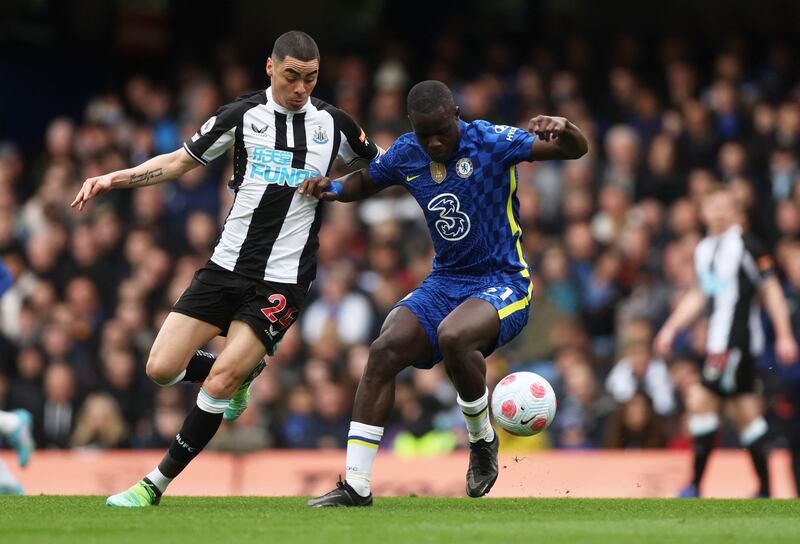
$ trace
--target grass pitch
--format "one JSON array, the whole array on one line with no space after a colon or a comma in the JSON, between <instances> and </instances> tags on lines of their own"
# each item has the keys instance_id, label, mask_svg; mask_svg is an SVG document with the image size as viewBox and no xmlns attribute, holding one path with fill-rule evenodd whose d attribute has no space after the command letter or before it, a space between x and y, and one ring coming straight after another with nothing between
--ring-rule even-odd
<instances>
[{"instance_id":1,"label":"grass pitch","mask_svg":"<svg viewBox=\"0 0 800 544\"><path fill-rule=\"evenodd\" d=\"M669 544L800 543L800 500L698 500L498 499L378 498L374 507L361 509L307 510L304 498L224 497L220 498L166 497L159 507L144 509L114 509L104 506L104 497L82 496L37 496L29 497L0 497L0 544L61 543L89 544L102 542L147 544L182 542L188 544L235 542L335 544L413 542L460 543L606 543Z\"/></svg>"}]
</instances>

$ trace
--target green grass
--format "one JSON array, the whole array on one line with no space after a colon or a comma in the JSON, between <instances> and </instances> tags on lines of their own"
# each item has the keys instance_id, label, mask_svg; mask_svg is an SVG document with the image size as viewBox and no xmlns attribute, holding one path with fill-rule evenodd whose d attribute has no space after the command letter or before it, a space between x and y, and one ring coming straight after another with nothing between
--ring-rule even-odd
<instances>
[{"instance_id":1,"label":"green grass","mask_svg":"<svg viewBox=\"0 0 800 544\"><path fill-rule=\"evenodd\" d=\"M705 544L726 543L800 543L800 500L695 500L495 499L379 498L372 509L311 510L304 507L304 498L226 497L222 498L165 497L160 507L130 510L105 507L103 497L32 496L0 498L0 542L5 544L44 543L88 544L98 542L150 544L164 542L190 544L231 542L288 543L376 543L411 542L508 544L569 543Z\"/></svg>"}]
</instances>

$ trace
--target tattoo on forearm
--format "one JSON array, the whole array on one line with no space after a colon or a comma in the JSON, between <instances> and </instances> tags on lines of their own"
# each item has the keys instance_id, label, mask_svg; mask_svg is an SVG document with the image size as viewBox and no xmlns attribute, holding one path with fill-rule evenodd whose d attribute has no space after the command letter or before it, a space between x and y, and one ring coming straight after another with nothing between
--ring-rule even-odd
<instances>
[{"instance_id":1,"label":"tattoo on forearm","mask_svg":"<svg viewBox=\"0 0 800 544\"><path fill-rule=\"evenodd\" d=\"M129 185L138 185L143 186L150 185L152 180L162 176L163 172L162 168L152 170L148 170L143 173L139 174L135 174L130 176Z\"/></svg>"}]
</instances>

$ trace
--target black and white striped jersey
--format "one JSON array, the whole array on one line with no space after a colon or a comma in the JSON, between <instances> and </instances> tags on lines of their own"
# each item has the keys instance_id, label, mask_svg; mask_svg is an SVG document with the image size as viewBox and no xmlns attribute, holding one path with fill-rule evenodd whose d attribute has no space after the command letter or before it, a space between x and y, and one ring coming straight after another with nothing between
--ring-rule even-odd
<instances>
[{"instance_id":1,"label":"black and white striped jersey","mask_svg":"<svg viewBox=\"0 0 800 544\"><path fill-rule=\"evenodd\" d=\"M296 189L305 178L328 174L337 155L349 163L361 158L369 161L377 155L378 149L348 114L313 97L300 110L294 111L282 107L272 99L271 87L239 98L219 109L183 147L203 166L233 146L233 176L229 184L235 197L211 260L222 268L253 278L282 283L307 283L315 278L321 202L298 195Z\"/></svg>"},{"instance_id":2,"label":"black and white striped jersey","mask_svg":"<svg viewBox=\"0 0 800 544\"><path fill-rule=\"evenodd\" d=\"M753 355L759 355L765 346L758 301L758 290L764 280L775 274L774 262L762 244L753 236L743 232L740 226L735 225L721 235L705 237L697 246L694 256L694 263L700 287L708 299L708 315L707 350L709 355L725 353L734 348Z\"/></svg>"}]
</instances>

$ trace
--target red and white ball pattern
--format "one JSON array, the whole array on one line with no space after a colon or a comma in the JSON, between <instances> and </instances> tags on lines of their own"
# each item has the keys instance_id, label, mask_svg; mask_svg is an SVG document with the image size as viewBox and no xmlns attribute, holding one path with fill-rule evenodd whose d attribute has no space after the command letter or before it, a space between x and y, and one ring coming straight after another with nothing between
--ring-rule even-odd
<instances>
[{"instance_id":1,"label":"red and white ball pattern","mask_svg":"<svg viewBox=\"0 0 800 544\"><path fill-rule=\"evenodd\" d=\"M529 372L517 372L507 376L500 381L495 388L492 395L492 411L496 421L503 429L512 434L520 436L530 436L536 434L549 427L555 416L557 405L555 394L552 387L547 380L535 373Z\"/></svg>"}]
</instances>

